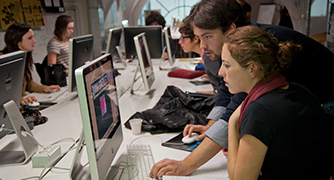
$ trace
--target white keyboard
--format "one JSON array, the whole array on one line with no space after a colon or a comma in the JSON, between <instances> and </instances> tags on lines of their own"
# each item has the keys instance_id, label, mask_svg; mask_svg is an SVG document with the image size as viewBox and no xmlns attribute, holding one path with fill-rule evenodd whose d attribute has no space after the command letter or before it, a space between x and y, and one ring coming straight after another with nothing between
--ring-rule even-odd
<instances>
[{"instance_id":1,"label":"white keyboard","mask_svg":"<svg viewBox=\"0 0 334 180\"><path fill-rule=\"evenodd\" d=\"M40 100L38 101L45 102L53 102L57 101L58 98L67 92L68 92L68 88L66 85L65 87L61 87L60 89L61 90L57 92L53 92L47 95Z\"/></svg>"},{"instance_id":2,"label":"white keyboard","mask_svg":"<svg viewBox=\"0 0 334 180\"><path fill-rule=\"evenodd\" d=\"M149 178L149 173L151 169L154 164L154 162L151 150L150 145L127 145L127 150L128 170L128 175L130 180L143 180L152 179L154 178Z\"/></svg>"}]
</instances>

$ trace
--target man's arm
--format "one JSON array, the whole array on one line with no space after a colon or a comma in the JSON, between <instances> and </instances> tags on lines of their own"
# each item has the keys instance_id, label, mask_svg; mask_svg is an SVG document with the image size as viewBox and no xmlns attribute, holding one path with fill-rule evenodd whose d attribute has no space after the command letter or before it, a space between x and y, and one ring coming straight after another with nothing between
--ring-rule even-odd
<instances>
[{"instance_id":1,"label":"man's arm","mask_svg":"<svg viewBox=\"0 0 334 180\"><path fill-rule=\"evenodd\" d=\"M205 163L217 154L222 148L221 146L213 141L209 138L205 138L201 144L187 157L182 161L178 161L167 159L160 161L153 166L151 171L149 175L151 177L160 178L164 175L172 175L183 176L188 175L194 171Z\"/></svg>"},{"instance_id":2,"label":"man's arm","mask_svg":"<svg viewBox=\"0 0 334 180\"><path fill-rule=\"evenodd\" d=\"M207 131L206 129L205 135L209 137L218 144L226 149L228 148L228 124L230 117L232 114L243 101L247 95L246 93L238 93L233 96L225 111L221 116L219 120L212 125Z\"/></svg>"}]
</instances>

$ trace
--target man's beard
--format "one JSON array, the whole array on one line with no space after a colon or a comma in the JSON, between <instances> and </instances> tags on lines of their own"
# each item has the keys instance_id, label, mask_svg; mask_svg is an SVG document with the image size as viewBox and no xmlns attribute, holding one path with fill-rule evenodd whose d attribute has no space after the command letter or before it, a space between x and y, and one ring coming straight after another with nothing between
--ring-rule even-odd
<instances>
[{"instance_id":1,"label":"man's beard","mask_svg":"<svg viewBox=\"0 0 334 180\"><path fill-rule=\"evenodd\" d=\"M218 55L211 51L211 57L210 55L209 58L211 61L217 61L221 60L221 55ZM215 56L212 57L213 54Z\"/></svg>"}]
</instances>

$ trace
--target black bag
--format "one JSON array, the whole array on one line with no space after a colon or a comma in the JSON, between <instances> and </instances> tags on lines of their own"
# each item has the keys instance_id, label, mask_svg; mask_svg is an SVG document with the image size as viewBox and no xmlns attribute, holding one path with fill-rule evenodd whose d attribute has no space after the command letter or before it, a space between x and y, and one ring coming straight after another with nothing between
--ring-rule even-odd
<instances>
[{"instance_id":1,"label":"black bag","mask_svg":"<svg viewBox=\"0 0 334 180\"><path fill-rule=\"evenodd\" d=\"M126 127L130 129L129 120L134 118L138 118L143 119L142 126L142 131L148 131L153 134L158 133L173 132L182 131L187 124L194 124L207 125L207 120L206 118L214 106L216 101L217 97L216 95L199 94L200 93L189 94L184 92L178 88L174 86L168 86L160 99L156 105L151 109L146 110L142 112L136 112L134 115L133 114L125 124Z\"/></svg>"},{"instance_id":2,"label":"black bag","mask_svg":"<svg viewBox=\"0 0 334 180\"><path fill-rule=\"evenodd\" d=\"M54 64L52 65L48 65L45 69L45 81L46 85L58 85L62 87L67 85L66 78L66 68L61 64Z\"/></svg>"},{"instance_id":3,"label":"black bag","mask_svg":"<svg viewBox=\"0 0 334 180\"><path fill-rule=\"evenodd\" d=\"M23 117L31 130L35 127L34 126L41 124L43 124L48 121L48 118L44 116L42 116L39 110L29 109L24 106L22 107L20 107L20 111Z\"/></svg>"}]
</instances>

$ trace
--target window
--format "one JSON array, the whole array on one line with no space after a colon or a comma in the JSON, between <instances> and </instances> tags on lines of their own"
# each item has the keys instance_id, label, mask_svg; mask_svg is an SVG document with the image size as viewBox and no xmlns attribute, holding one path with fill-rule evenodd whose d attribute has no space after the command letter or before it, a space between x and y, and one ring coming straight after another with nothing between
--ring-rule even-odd
<instances>
[{"instance_id":1,"label":"window","mask_svg":"<svg viewBox=\"0 0 334 180\"><path fill-rule=\"evenodd\" d=\"M179 16L179 20L182 21L185 17L189 15L192 6L199 2L201 0L149 0L145 6L144 7L141 16L140 16L138 21L138 25L145 25L144 10L160 10L161 13L164 17L166 21L166 25L167 27L171 25L172 23L172 18L174 15L177 19Z\"/></svg>"}]
</instances>

